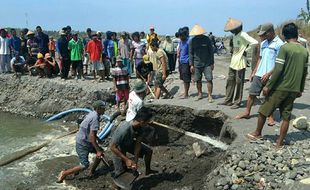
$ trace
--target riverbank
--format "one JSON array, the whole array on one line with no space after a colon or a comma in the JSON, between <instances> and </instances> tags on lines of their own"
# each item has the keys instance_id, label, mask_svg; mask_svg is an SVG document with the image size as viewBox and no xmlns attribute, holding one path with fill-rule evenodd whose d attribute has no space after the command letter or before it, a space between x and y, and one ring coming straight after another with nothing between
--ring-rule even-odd
<instances>
[{"instance_id":1,"label":"riverbank","mask_svg":"<svg viewBox=\"0 0 310 190\"><path fill-rule=\"evenodd\" d=\"M309 141L310 135L308 131L300 131L291 127L287 139L287 146L278 152L272 145L279 131L280 119L277 111L276 118L277 124L273 127L265 126L263 134L265 140L257 142L249 142L244 136L256 128L258 104L254 106L252 112L253 116L247 120L237 120L233 119L237 114L244 110L244 108L233 110L225 106L218 106L217 103L223 102L225 93L225 87L229 57L216 57L216 64L214 72L214 103L208 103L205 92L204 99L196 101L196 88L191 84L189 99L179 99L178 95L182 92L183 86L176 73L169 76L167 87L175 98L167 100L156 100L151 103L157 105L183 106L197 110L218 110L226 114L228 118L226 122L230 125L236 136L229 149L224 155L215 155L211 153L196 159L192 149L193 139L182 138L175 143L181 147L179 152L168 146L155 148L154 154L155 166L162 170L166 168L167 172L163 175L159 176L154 186L145 189L162 189L161 183L165 178L169 181L166 185L174 189L197 189L197 185L193 185L181 182L182 176L177 175L181 172L191 172L191 180L203 179L204 183L198 186L202 189L257 189L259 181L264 180L266 189L306 189L310 188L298 182L309 177ZM41 118L45 118L55 113L74 107L89 107L94 99L111 100L112 82L97 83L90 80L81 81L71 80L63 81L58 78L52 79L39 79L35 77L22 76L20 80L15 78L11 75L0 75L0 110ZM26 160L34 162L30 168L36 168L37 174L29 172L36 177L36 189L43 184L59 189L82 188L86 189L111 188L111 182L107 168L103 167L99 170L98 177L94 179L88 179L84 173L72 180L67 180L65 184L55 184L54 181L60 170L73 166L73 163L77 163L74 147L74 134L69 137L55 141L46 148L42 149L37 153L23 159L18 163L14 163L5 169L18 165L23 166ZM208 168L215 171L209 174L197 173L184 164L179 169L183 171L174 170L176 166L163 166L163 162L155 161L162 159L173 163L174 159L179 159L186 154L186 159L182 162L177 160L176 163L196 162L202 164L209 161L215 167ZM310 119L310 107L308 101L310 97L309 90L309 80L307 80L306 90L301 98L297 99L294 106L293 117L306 116ZM245 83L244 99L246 99L249 83ZM164 158L160 153L164 150L171 151ZM25 183L21 183L20 187L30 187ZM206 86L203 82L203 91L206 92ZM45 173L50 173L48 178Z\"/></svg>"}]
</instances>

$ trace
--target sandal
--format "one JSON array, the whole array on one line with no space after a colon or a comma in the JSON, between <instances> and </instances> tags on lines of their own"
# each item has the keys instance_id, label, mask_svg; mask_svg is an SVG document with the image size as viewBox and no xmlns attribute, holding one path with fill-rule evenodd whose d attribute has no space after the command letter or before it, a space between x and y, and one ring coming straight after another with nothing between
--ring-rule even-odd
<instances>
[{"instance_id":1,"label":"sandal","mask_svg":"<svg viewBox=\"0 0 310 190\"><path fill-rule=\"evenodd\" d=\"M250 140L255 141L259 140L263 140L263 137L261 136L255 136L250 133L248 133L245 137Z\"/></svg>"}]
</instances>

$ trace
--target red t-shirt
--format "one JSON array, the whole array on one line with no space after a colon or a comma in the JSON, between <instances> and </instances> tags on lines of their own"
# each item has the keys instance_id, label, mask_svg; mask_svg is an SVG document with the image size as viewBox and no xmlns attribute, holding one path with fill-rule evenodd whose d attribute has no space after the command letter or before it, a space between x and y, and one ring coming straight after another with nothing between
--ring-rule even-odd
<instances>
[{"instance_id":1,"label":"red t-shirt","mask_svg":"<svg viewBox=\"0 0 310 190\"><path fill-rule=\"evenodd\" d=\"M101 56L102 52L102 45L101 41L97 40L92 40L88 42L87 49L90 55L90 61L100 61Z\"/></svg>"}]
</instances>

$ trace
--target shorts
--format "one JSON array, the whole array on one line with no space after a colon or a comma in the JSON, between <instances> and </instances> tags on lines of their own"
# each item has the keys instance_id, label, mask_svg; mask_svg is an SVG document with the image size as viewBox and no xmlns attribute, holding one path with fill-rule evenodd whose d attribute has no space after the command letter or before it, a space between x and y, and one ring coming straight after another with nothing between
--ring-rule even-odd
<instances>
[{"instance_id":1,"label":"shorts","mask_svg":"<svg viewBox=\"0 0 310 190\"><path fill-rule=\"evenodd\" d=\"M84 58L83 65L88 65L89 63L89 54L87 54L89 53L85 54Z\"/></svg>"},{"instance_id":2,"label":"shorts","mask_svg":"<svg viewBox=\"0 0 310 190\"><path fill-rule=\"evenodd\" d=\"M125 101L126 103L129 98L129 89L125 89L123 90L117 90L116 93L116 102L120 102L125 99Z\"/></svg>"},{"instance_id":3,"label":"shorts","mask_svg":"<svg viewBox=\"0 0 310 190\"><path fill-rule=\"evenodd\" d=\"M258 112L266 117L270 116L277 108L279 108L281 117L282 119L287 121L290 120L291 116L291 113L293 109L293 105L294 101L297 97L298 93L296 92L278 91L274 91L268 96L266 98L262 105L260 107Z\"/></svg>"},{"instance_id":4,"label":"shorts","mask_svg":"<svg viewBox=\"0 0 310 190\"><path fill-rule=\"evenodd\" d=\"M163 87L163 85L165 81L165 80L162 79L163 73L159 72L156 72L155 77L155 86L162 87ZM168 71L166 72L167 74L167 78L168 76Z\"/></svg>"},{"instance_id":5,"label":"shorts","mask_svg":"<svg viewBox=\"0 0 310 190\"><path fill-rule=\"evenodd\" d=\"M114 154L113 153L112 159L114 167L114 176L116 177L123 173L126 169L127 168L125 163L122 160L122 159ZM152 154L152 149L147 145L143 143L141 143L141 148L139 157L142 158L146 155L148 154ZM134 154L134 149L135 145L133 143L133 146L128 148L129 149L121 150L122 153L126 155L127 152L132 154L133 156Z\"/></svg>"},{"instance_id":6,"label":"shorts","mask_svg":"<svg viewBox=\"0 0 310 190\"><path fill-rule=\"evenodd\" d=\"M90 152L91 153L96 153L95 149L94 148L90 148L86 146L82 145L78 143L76 143L76 151L80 162L80 166L84 169L88 168L90 163L89 162L88 157Z\"/></svg>"},{"instance_id":7,"label":"shorts","mask_svg":"<svg viewBox=\"0 0 310 190\"><path fill-rule=\"evenodd\" d=\"M201 82L202 78L202 74L204 74L206 80L208 81L212 81L213 79L213 72L211 68L211 66L207 66L203 67L195 67L194 76L194 81L197 82Z\"/></svg>"},{"instance_id":8,"label":"shorts","mask_svg":"<svg viewBox=\"0 0 310 190\"><path fill-rule=\"evenodd\" d=\"M188 64L180 64L179 66L180 80L182 80L184 82L189 83L191 82L191 78L190 65Z\"/></svg>"},{"instance_id":9,"label":"shorts","mask_svg":"<svg viewBox=\"0 0 310 190\"><path fill-rule=\"evenodd\" d=\"M255 96L259 96L262 90L265 85L265 84L262 83L261 77L257 76L254 76L252 81L251 84L249 92L249 94Z\"/></svg>"},{"instance_id":10,"label":"shorts","mask_svg":"<svg viewBox=\"0 0 310 190\"><path fill-rule=\"evenodd\" d=\"M103 63L102 63L99 61L93 61L91 65L91 71L103 71L104 69Z\"/></svg>"},{"instance_id":11,"label":"shorts","mask_svg":"<svg viewBox=\"0 0 310 190\"><path fill-rule=\"evenodd\" d=\"M82 60L77 60L79 61L71 61L72 67L73 70L80 69L84 68L83 67Z\"/></svg>"}]
</instances>

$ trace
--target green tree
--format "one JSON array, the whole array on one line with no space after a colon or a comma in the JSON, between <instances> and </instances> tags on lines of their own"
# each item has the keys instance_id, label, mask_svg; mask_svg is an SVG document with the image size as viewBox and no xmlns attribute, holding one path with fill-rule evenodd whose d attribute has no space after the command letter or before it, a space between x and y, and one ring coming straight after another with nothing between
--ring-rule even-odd
<instances>
[{"instance_id":1,"label":"green tree","mask_svg":"<svg viewBox=\"0 0 310 190\"><path fill-rule=\"evenodd\" d=\"M301 7L301 12L298 16L298 18L304 21L305 23L310 24L310 1L308 0L306 1L306 5L307 11L306 11L302 8Z\"/></svg>"}]
</instances>

